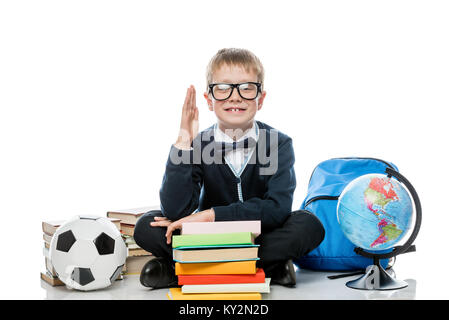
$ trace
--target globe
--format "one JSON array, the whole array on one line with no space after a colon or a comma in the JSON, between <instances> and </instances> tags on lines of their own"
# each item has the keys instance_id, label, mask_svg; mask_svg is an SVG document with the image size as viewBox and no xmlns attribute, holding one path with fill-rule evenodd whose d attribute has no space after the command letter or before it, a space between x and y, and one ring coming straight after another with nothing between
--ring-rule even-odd
<instances>
[{"instance_id":1,"label":"globe","mask_svg":"<svg viewBox=\"0 0 449 320\"><path fill-rule=\"evenodd\" d=\"M337 218L341 228L346 237L355 245L363 249L371 251L377 251L390 249L401 240L410 228L413 215L413 210L412 201L406 189L395 179L383 174L368 174L359 177L350 182L344 189L339 198L337 206Z\"/></svg>"}]
</instances>

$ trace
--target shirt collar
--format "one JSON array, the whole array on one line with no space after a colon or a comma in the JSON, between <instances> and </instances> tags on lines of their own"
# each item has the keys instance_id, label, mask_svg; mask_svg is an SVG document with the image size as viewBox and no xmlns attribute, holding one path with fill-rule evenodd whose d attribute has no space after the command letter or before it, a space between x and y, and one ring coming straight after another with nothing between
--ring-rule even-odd
<instances>
[{"instance_id":1,"label":"shirt collar","mask_svg":"<svg viewBox=\"0 0 449 320\"><path fill-rule=\"evenodd\" d=\"M231 137L227 135L219 128L217 122L214 126L214 140L217 142L221 142L230 143L234 142ZM243 136L239 138L236 142L243 140L250 137L258 141L258 138L259 128L256 122L257 121L254 121L252 126Z\"/></svg>"}]
</instances>

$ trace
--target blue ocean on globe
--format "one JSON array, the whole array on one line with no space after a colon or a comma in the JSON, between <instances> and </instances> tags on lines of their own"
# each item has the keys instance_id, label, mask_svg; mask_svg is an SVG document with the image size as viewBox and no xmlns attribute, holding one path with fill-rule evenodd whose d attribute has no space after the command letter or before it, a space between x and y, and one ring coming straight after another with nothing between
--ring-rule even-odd
<instances>
[{"instance_id":1,"label":"blue ocean on globe","mask_svg":"<svg viewBox=\"0 0 449 320\"><path fill-rule=\"evenodd\" d=\"M368 174L360 177L352 181L345 188L339 198L337 209L337 218L341 228L346 237L355 245L369 251L376 251L390 249L401 240L410 228L413 218L413 210L412 201L406 189L395 178L389 178L383 174Z\"/></svg>"}]
</instances>

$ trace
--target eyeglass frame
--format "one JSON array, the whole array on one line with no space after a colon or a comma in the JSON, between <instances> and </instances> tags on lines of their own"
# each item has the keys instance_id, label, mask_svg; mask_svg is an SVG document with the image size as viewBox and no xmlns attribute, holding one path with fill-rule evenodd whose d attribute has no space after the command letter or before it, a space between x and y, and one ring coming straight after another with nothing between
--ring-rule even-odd
<instances>
[{"instance_id":1,"label":"eyeglass frame","mask_svg":"<svg viewBox=\"0 0 449 320\"><path fill-rule=\"evenodd\" d=\"M237 91L240 97L246 100L255 100L261 92L261 86L262 84L258 82L244 82L236 84L224 83L213 83L208 85L209 87L209 93L211 93L213 98L218 101L224 101L230 98L231 97L235 87L236 89L237 87ZM224 99L219 99L215 98L213 91L213 87L217 85L223 85L221 84L230 85L231 87L231 91L228 97ZM239 87L239 86L243 84L252 84L256 85L257 89L257 92L255 97L251 99L246 98L241 95Z\"/></svg>"}]
</instances>

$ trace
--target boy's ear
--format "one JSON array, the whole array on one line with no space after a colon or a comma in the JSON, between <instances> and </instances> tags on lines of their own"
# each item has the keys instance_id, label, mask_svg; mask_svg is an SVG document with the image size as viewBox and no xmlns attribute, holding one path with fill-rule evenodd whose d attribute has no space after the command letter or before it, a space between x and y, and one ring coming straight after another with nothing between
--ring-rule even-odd
<instances>
[{"instance_id":1,"label":"boy's ear","mask_svg":"<svg viewBox=\"0 0 449 320\"><path fill-rule=\"evenodd\" d=\"M262 91L260 97L258 99L258 105L257 110L260 110L262 107L264 100L266 96L266 91Z\"/></svg>"},{"instance_id":2,"label":"boy's ear","mask_svg":"<svg viewBox=\"0 0 449 320\"><path fill-rule=\"evenodd\" d=\"M208 107L209 105L209 110L212 111L213 111L213 106L212 101L208 93L206 92L204 92L204 96L207 101Z\"/></svg>"}]
</instances>

